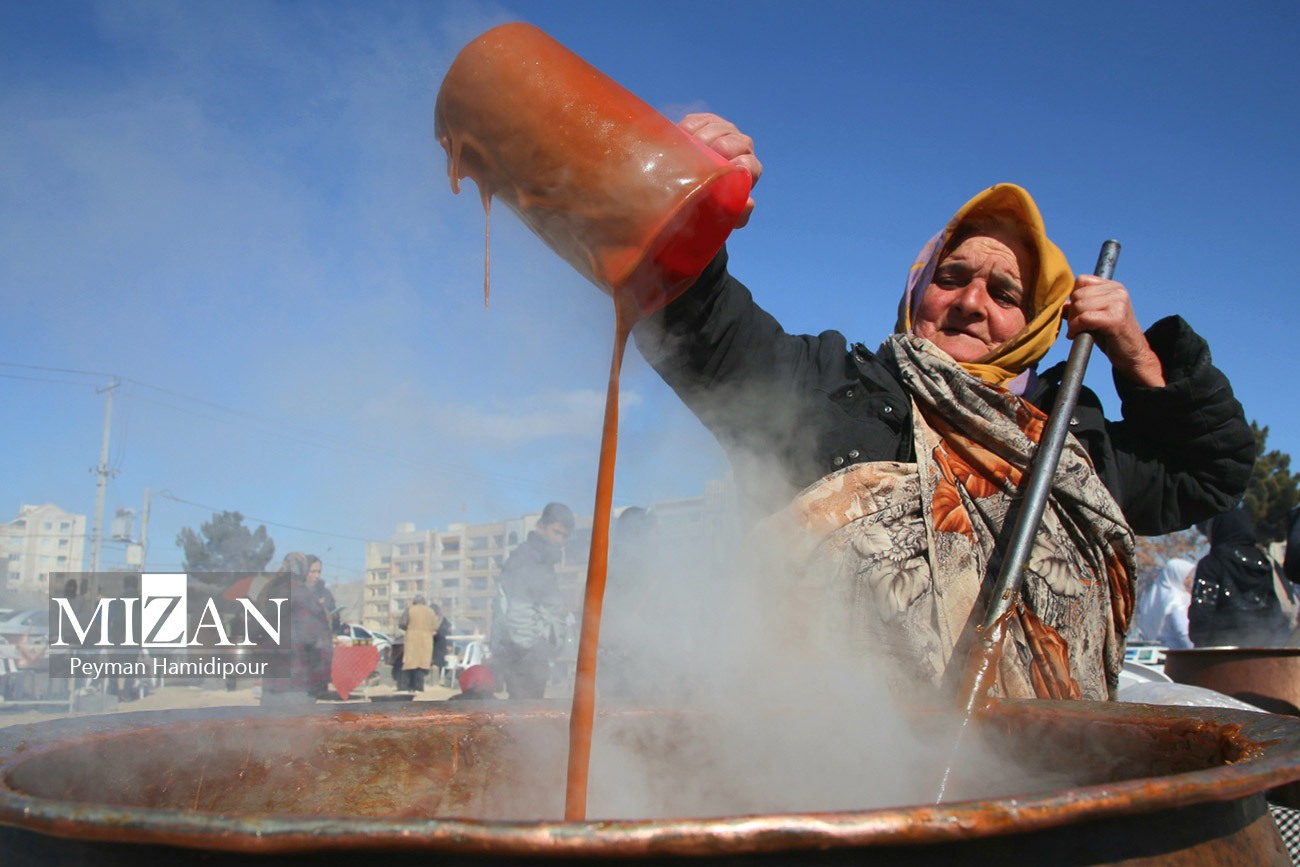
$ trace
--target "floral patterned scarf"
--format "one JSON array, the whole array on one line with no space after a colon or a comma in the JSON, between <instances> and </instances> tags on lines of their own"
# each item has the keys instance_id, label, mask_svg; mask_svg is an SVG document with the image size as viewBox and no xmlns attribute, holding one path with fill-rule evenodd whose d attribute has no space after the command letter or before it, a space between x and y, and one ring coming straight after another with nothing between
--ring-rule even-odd
<instances>
[{"instance_id":1,"label":"floral patterned scarf","mask_svg":"<svg viewBox=\"0 0 1300 867\"><path fill-rule=\"evenodd\" d=\"M892 661L891 677L913 687L918 680L952 691L961 684L975 630L982 620L1015 517L1007 518L1044 428L1045 414L1006 389L975 378L924 339L896 334L883 345L881 355L895 365L913 401L915 463L875 462L847 467L808 487L769 527L797 526L808 545L800 568L802 596L821 600L819 617L839 619L830 628L845 630L854 646ZM994 692L1011 697L1106 699L1114 695L1123 661L1124 639L1133 608L1133 537L1116 502L1097 476L1083 446L1068 437L1028 562L1021 595L1010 621Z\"/></svg>"}]
</instances>

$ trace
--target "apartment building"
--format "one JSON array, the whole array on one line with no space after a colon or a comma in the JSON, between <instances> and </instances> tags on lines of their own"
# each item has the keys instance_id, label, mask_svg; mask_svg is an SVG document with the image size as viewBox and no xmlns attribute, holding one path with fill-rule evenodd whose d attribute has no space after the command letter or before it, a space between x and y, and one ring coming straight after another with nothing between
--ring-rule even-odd
<instances>
[{"instance_id":1,"label":"apartment building","mask_svg":"<svg viewBox=\"0 0 1300 867\"><path fill-rule=\"evenodd\" d=\"M367 543L363 614L363 625L383 631L395 631L398 619L415 595L421 594L450 618L458 635L490 635L497 577L513 549L522 542L540 519L540 511L508 520L478 524L453 523L443 530L417 530L412 523L400 524L390 539ZM733 488L728 481L708 482L703 496L661 501L649 505L657 519L659 544L682 551L701 551L700 557L720 556L708 552L730 549L715 542L731 538L736 527ZM566 608L576 616L581 611L592 528L591 516L579 516L557 569Z\"/></svg>"},{"instance_id":2,"label":"apartment building","mask_svg":"<svg viewBox=\"0 0 1300 867\"><path fill-rule=\"evenodd\" d=\"M458 634L488 634L491 626L492 600L496 591L496 579L510 552L519 544L540 517L539 513L505 521L480 524L453 523L444 530L417 530L412 522L399 525L390 539L367 543L363 603L363 625L385 631L394 631L398 620L416 594L437 605L450 618ZM577 570L571 559L579 553L570 546L559 571L563 579ZM586 551L580 552L584 571Z\"/></svg>"},{"instance_id":3,"label":"apartment building","mask_svg":"<svg viewBox=\"0 0 1300 867\"><path fill-rule=\"evenodd\" d=\"M83 572L86 535L86 516L67 512L52 503L41 505L21 505L17 517L0 526L0 562L3 566L4 588L10 592L33 595L48 593L48 575L53 572Z\"/></svg>"}]
</instances>

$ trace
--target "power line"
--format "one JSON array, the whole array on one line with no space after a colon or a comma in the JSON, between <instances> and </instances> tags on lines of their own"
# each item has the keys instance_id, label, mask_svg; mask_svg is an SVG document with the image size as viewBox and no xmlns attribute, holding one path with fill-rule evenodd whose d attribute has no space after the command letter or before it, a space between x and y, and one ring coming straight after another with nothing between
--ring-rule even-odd
<instances>
[{"instance_id":1,"label":"power line","mask_svg":"<svg viewBox=\"0 0 1300 867\"><path fill-rule=\"evenodd\" d=\"M285 524L246 514L238 510L224 509L214 506L184 499L165 491L154 494L155 496L183 504L208 510L215 514L225 512L237 512L247 520L276 527L323 536L367 543L374 541L360 537Z\"/></svg>"},{"instance_id":2,"label":"power line","mask_svg":"<svg viewBox=\"0 0 1300 867\"><path fill-rule=\"evenodd\" d=\"M62 380L45 377L27 376L16 374L0 373L0 378L4 378L17 380L79 386L84 386L88 384L66 380Z\"/></svg>"},{"instance_id":3,"label":"power line","mask_svg":"<svg viewBox=\"0 0 1300 867\"><path fill-rule=\"evenodd\" d=\"M351 454L361 452L423 467L450 475L550 497L561 493L554 484L524 478L514 474L502 474L419 458L376 447L368 443L348 439L322 440L318 432L302 430L287 422L269 419L247 411L189 395L133 378L104 372L0 361L0 366L113 379L233 416L269 429L274 435L318 448L336 450ZM152 400L137 393L134 398L176 411L214 420L222 419L156 399ZM576 488L566 493L573 497L584 496L590 492L586 488L579 492ZM48 381L72 385L81 384L61 380ZM120 452L117 465L123 461Z\"/></svg>"},{"instance_id":4,"label":"power line","mask_svg":"<svg viewBox=\"0 0 1300 867\"><path fill-rule=\"evenodd\" d=\"M34 365L11 362L0 362L0 366L13 367L22 369L92 376L99 377L111 376L111 374L95 371L90 371L39 365Z\"/></svg>"}]
</instances>

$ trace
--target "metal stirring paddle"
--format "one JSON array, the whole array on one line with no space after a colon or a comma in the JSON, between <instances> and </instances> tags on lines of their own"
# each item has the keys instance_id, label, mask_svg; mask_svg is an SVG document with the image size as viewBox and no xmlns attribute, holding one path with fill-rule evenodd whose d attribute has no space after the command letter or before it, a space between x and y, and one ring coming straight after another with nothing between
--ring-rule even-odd
<instances>
[{"instance_id":1,"label":"metal stirring paddle","mask_svg":"<svg viewBox=\"0 0 1300 867\"><path fill-rule=\"evenodd\" d=\"M965 732L972 717L985 701L996 676L997 661L1005 635L1004 617L1018 598L1024 579L1024 572L1044 510L1086 370L1094 339L1092 333L1084 332L1074 338L1064 374L1048 422L1032 462L1019 513L968 663L967 676L963 682L968 686L962 722L942 778L936 803L941 803ZM1104 279L1112 278L1120 248L1118 241L1108 240L1102 244L1094 274Z\"/></svg>"}]
</instances>

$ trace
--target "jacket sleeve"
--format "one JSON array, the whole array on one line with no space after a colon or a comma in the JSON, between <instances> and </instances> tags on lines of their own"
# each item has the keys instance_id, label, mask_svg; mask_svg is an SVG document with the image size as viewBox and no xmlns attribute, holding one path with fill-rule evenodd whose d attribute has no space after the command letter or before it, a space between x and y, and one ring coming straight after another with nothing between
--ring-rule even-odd
<instances>
[{"instance_id":1,"label":"jacket sleeve","mask_svg":"<svg viewBox=\"0 0 1300 867\"><path fill-rule=\"evenodd\" d=\"M1255 441L1241 405L1236 399L1226 375L1212 365L1208 344L1180 317L1174 316L1156 322L1147 332L1148 341L1162 362L1166 383L1164 387L1141 387L1116 374L1115 384L1122 403L1122 422L1106 422L1121 486L1117 498L1134 531L1142 535L1158 535L1183 529L1233 508L1245 490L1254 464Z\"/></svg>"},{"instance_id":2,"label":"jacket sleeve","mask_svg":"<svg viewBox=\"0 0 1300 867\"><path fill-rule=\"evenodd\" d=\"M831 330L816 336L797 336L786 333L776 320L755 303L748 289L728 273L726 250L718 255L693 286L673 302L638 325L634 334L640 352L691 410L730 451L737 447L759 455L787 455L812 452L811 443L797 443L799 422L821 384L838 369L842 374L848 349L844 336Z\"/></svg>"}]
</instances>

